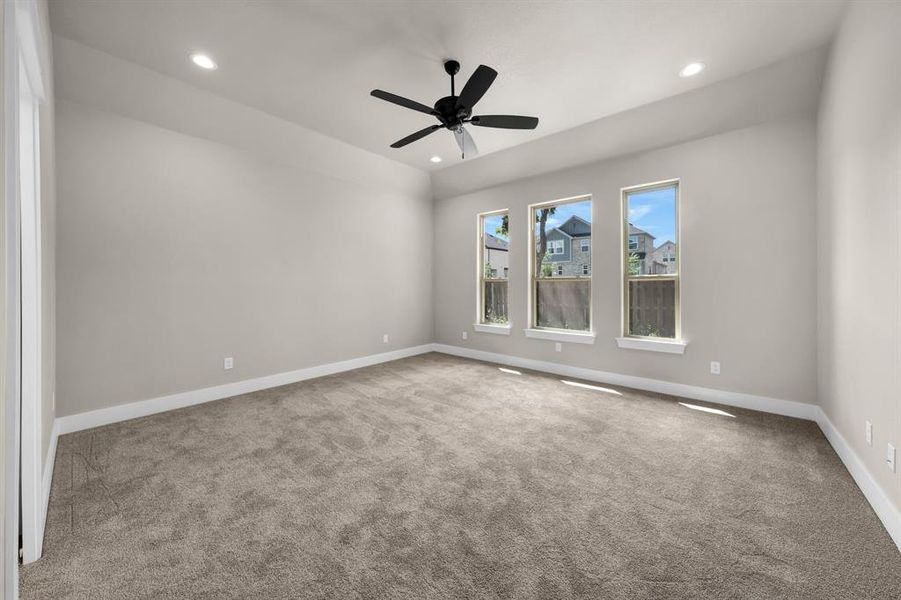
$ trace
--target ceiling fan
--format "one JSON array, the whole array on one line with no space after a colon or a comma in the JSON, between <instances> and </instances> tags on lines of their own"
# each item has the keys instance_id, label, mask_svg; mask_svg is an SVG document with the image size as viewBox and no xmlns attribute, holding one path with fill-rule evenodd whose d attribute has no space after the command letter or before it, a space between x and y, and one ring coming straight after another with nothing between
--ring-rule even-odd
<instances>
[{"instance_id":1,"label":"ceiling fan","mask_svg":"<svg viewBox=\"0 0 901 600\"><path fill-rule=\"evenodd\" d=\"M451 95L440 99L431 107L397 95L377 89L372 91L371 95L377 98L436 117L439 123L420 130L391 144L391 148L400 148L420 139L441 128L445 128L452 131L464 157L468 154L475 155L479 152L464 124L468 123L474 126L510 129L535 129L538 124L538 117L507 115L494 115L472 116L472 111L475 105L489 89L498 74L495 70L484 65L480 65L465 84L458 97L455 93L454 76L459 72L460 64L454 60L449 60L444 63L445 71L451 76Z\"/></svg>"}]
</instances>

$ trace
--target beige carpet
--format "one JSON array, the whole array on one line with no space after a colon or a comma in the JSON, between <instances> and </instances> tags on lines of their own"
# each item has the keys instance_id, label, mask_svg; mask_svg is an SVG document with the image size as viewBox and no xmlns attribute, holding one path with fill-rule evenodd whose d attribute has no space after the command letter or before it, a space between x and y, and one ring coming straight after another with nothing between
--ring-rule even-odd
<instances>
[{"instance_id":1,"label":"beige carpet","mask_svg":"<svg viewBox=\"0 0 901 600\"><path fill-rule=\"evenodd\" d=\"M20 570L23 599L91 598L286 599L606 598L611 599L896 599L901 597L901 556L815 423L723 407L732 417L689 409L669 397L623 389L609 391L566 385L557 376L504 373L496 366L435 353L65 436L59 440L43 559Z\"/></svg>"}]
</instances>

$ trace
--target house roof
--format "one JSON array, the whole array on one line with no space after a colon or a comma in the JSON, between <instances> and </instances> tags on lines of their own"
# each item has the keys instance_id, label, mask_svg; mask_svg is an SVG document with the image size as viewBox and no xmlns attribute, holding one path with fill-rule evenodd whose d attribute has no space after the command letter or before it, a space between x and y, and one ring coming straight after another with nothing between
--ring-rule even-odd
<instances>
[{"instance_id":1,"label":"house roof","mask_svg":"<svg viewBox=\"0 0 901 600\"><path fill-rule=\"evenodd\" d=\"M591 223L575 215L573 215L563 223L556 228L572 237L580 237L589 236L591 233Z\"/></svg>"},{"instance_id":2,"label":"house roof","mask_svg":"<svg viewBox=\"0 0 901 600\"><path fill-rule=\"evenodd\" d=\"M654 239L653 235L641 229L636 227L629 222L629 235L647 235Z\"/></svg>"},{"instance_id":3,"label":"house roof","mask_svg":"<svg viewBox=\"0 0 901 600\"><path fill-rule=\"evenodd\" d=\"M508 251L509 242L491 234L485 233L485 246L490 249L500 250L504 251Z\"/></svg>"},{"instance_id":4,"label":"house roof","mask_svg":"<svg viewBox=\"0 0 901 600\"><path fill-rule=\"evenodd\" d=\"M665 246L666 246L670 245L675 246L674 242L670 240L667 240L656 246L654 251L659 250Z\"/></svg>"}]
</instances>

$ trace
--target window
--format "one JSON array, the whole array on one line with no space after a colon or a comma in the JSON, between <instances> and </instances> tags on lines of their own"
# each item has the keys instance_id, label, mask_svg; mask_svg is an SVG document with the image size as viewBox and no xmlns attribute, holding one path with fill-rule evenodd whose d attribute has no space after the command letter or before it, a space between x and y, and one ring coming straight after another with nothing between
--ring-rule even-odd
<instances>
[{"instance_id":1,"label":"window","mask_svg":"<svg viewBox=\"0 0 901 600\"><path fill-rule=\"evenodd\" d=\"M507 289L509 243L508 220L508 212L504 210L479 215L479 241L478 246L479 262L479 280L478 323L483 324L506 325L508 321Z\"/></svg>"},{"instance_id":2,"label":"window","mask_svg":"<svg viewBox=\"0 0 901 600\"><path fill-rule=\"evenodd\" d=\"M590 275L590 265L586 264L582 264L582 275Z\"/></svg>"},{"instance_id":3,"label":"window","mask_svg":"<svg viewBox=\"0 0 901 600\"><path fill-rule=\"evenodd\" d=\"M623 335L633 337L680 338L679 273L676 265L678 254L678 211L679 189L678 180L623 189L624 238L626 242L623 249L624 273L623 292L624 296ZM646 238L639 250L639 236ZM662 256L662 260L655 260L655 256Z\"/></svg>"},{"instance_id":4,"label":"window","mask_svg":"<svg viewBox=\"0 0 901 600\"><path fill-rule=\"evenodd\" d=\"M533 231L530 242L530 297L531 327L537 329L554 329L587 332L591 332L591 292L590 261L587 271L583 265L573 263L569 260L555 260L553 256L563 253L564 239L556 239L560 233L567 239L575 237L584 238L590 244L592 213L592 199L587 196L530 206L529 218L533 224Z\"/></svg>"},{"instance_id":5,"label":"window","mask_svg":"<svg viewBox=\"0 0 901 600\"><path fill-rule=\"evenodd\" d=\"M589 240L583 238L580 242L580 248L581 252L588 252L590 248L590 244Z\"/></svg>"}]
</instances>

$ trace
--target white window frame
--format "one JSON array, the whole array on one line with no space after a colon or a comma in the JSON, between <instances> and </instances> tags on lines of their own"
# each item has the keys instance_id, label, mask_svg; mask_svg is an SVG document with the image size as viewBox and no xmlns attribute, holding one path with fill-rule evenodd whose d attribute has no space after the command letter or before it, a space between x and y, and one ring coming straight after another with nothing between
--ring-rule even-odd
<instances>
[{"instance_id":1,"label":"white window frame","mask_svg":"<svg viewBox=\"0 0 901 600\"><path fill-rule=\"evenodd\" d=\"M621 337L617 339L621 348L627 348L682 353L686 344L682 341L681 320L681 267L677 267L676 272L672 274L646 274L630 275L628 266L630 253L638 247L632 248L629 231L628 204L630 194L671 187L675 187L675 225L676 237L673 254L673 259L678 259L682 244L680 226L681 183L679 178L621 188L621 215L623 236L621 266L622 270L622 322ZM630 335L629 330L629 283L633 280L648 280L665 281L670 280L675 282L674 300L675 336L670 338ZM677 265L682 262L677 260Z\"/></svg>"},{"instance_id":2,"label":"white window frame","mask_svg":"<svg viewBox=\"0 0 901 600\"><path fill-rule=\"evenodd\" d=\"M586 252L590 251L590 241L586 239L581 239L580 242L580 251L582 252Z\"/></svg>"},{"instance_id":3,"label":"white window frame","mask_svg":"<svg viewBox=\"0 0 901 600\"><path fill-rule=\"evenodd\" d=\"M557 276L562 276L563 274L563 265L559 263L556 266L556 270Z\"/></svg>"},{"instance_id":4,"label":"white window frame","mask_svg":"<svg viewBox=\"0 0 901 600\"><path fill-rule=\"evenodd\" d=\"M474 324L474 330L479 332L508 334L511 326L509 315L510 310L509 273L510 233L508 229L508 265L504 271L505 277L485 277L485 238L484 223L486 218L498 216L507 216L509 225L509 209L499 209L477 214L477 312ZM508 319L506 323L492 323L486 322L484 317L485 285L491 282L504 282L507 286L507 309Z\"/></svg>"},{"instance_id":5,"label":"white window frame","mask_svg":"<svg viewBox=\"0 0 901 600\"><path fill-rule=\"evenodd\" d=\"M595 209L592 194L583 194L576 196L532 204L527 207L527 222L529 227L528 272L528 300L527 304L529 317L528 327L524 329L525 336L530 338L586 344L593 344L595 339L594 326L594 305L596 293L594 278L590 276L589 327L588 331L580 331L541 327L537 326L537 300L536 296L537 280L534 273L536 256L535 211L540 209L587 201L592 201L592 215ZM584 279L586 276L578 276L573 279ZM594 231L592 226L592 236Z\"/></svg>"},{"instance_id":6,"label":"white window frame","mask_svg":"<svg viewBox=\"0 0 901 600\"><path fill-rule=\"evenodd\" d=\"M628 235L628 250L637 250L639 246L639 235ZM633 244L633 237L634 239L634 247Z\"/></svg>"},{"instance_id":7,"label":"white window frame","mask_svg":"<svg viewBox=\"0 0 901 600\"><path fill-rule=\"evenodd\" d=\"M590 276L591 275L590 270L590 265L588 264L583 264L582 267L582 274Z\"/></svg>"}]
</instances>

